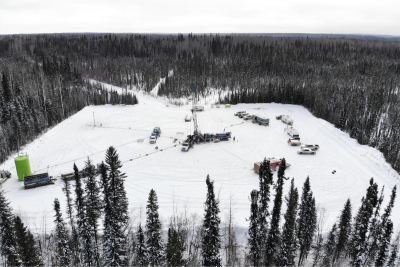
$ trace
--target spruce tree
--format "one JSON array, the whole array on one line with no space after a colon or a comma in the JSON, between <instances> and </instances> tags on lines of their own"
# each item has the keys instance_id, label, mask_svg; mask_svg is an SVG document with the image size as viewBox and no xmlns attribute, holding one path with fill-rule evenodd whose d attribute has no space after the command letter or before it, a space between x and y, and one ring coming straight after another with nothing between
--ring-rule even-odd
<instances>
[{"instance_id":1,"label":"spruce tree","mask_svg":"<svg viewBox=\"0 0 400 267\"><path fill-rule=\"evenodd\" d=\"M295 266L295 258L297 254L297 243L298 245L296 234L296 221L298 205L298 190L294 186L294 178L291 181L291 187L287 197L285 198L287 206L286 212L284 216L285 220L283 227L281 241L280 246L280 250L277 256L276 263L277 266Z\"/></svg>"},{"instance_id":2,"label":"spruce tree","mask_svg":"<svg viewBox=\"0 0 400 267\"><path fill-rule=\"evenodd\" d=\"M70 223L72 236L71 241L71 249L74 256L74 258L73 262L76 264L80 263L79 262L79 257L77 248L79 247L78 234L77 234L75 222L73 208L73 201L71 193L70 183L69 183L68 179L63 179L64 186L62 190L63 190L66 196L67 204L66 210L67 212L69 223Z\"/></svg>"},{"instance_id":3,"label":"spruce tree","mask_svg":"<svg viewBox=\"0 0 400 267\"><path fill-rule=\"evenodd\" d=\"M202 251L202 266L221 266L221 262L220 253L221 243L219 235L219 226L220 222L219 213L219 201L215 199L214 188L213 180L211 182L208 174L206 179L207 189L207 196L205 204L205 212L203 224L203 228Z\"/></svg>"},{"instance_id":4,"label":"spruce tree","mask_svg":"<svg viewBox=\"0 0 400 267\"><path fill-rule=\"evenodd\" d=\"M396 265L399 260L399 253L400 237L400 233L399 231L396 238L391 245L390 257L389 257L387 266L390 267L394 267L398 266Z\"/></svg>"},{"instance_id":5,"label":"spruce tree","mask_svg":"<svg viewBox=\"0 0 400 267\"><path fill-rule=\"evenodd\" d=\"M285 166L280 166L278 173L278 178L276 188L276 192L274 200L274 205L272 213L271 224L268 233L265 248L265 257L264 262L267 266L272 265L275 259L274 258L279 245L280 240L280 228L279 226L281 214L282 200L283 191L284 177ZM285 164L284 159L283 159L282 163Z\"/></svg>"},{"instance_id":6,"label":"spruce tree","mask_svg":"<svg viewBox=\"0 0 400 267\"><path fill-rule=\"evenodd\" d=\"M20 266L22 263L17 251L16 242L14 234L13 218L12 211L10 204L7 200L4 195L4 191L0 189L0 231L1 253L5 258L7 265L12 266Z\"/></svg>"},{"instance_id":7,"label":"spruce tree","mask_svg":"<svg viewBox=\"0 0 400 267\"><path fill-rule=\"evenodd\" d=\"M258 204L258 191L254 189L251 193L251 203L250 220L248 233L249 237L248 241L250 257L252 262L253 266L259 266L261 256L260 245L260 241L262 241L258 239L259 226L258 211L259 213Z\"/></svg>"},{"instance_id":8,"label":"spruce tree","mask_svg":"<svg viewBox=\"0 0 400 267\"><path fill-rule=\"evenodd\" d=\"M322 263L323 266L328 267L332 266L333 262L333 258L337 244L337 239L338 231L336 223L335 223L332 228L328 235L326 244L324 246L324 255Z\"/></svg>"},{"instance_id":9,"label":"spruce tree","mask_svg":"<svg viewBox=\"0 0 400 267\"><path fill-rule=\"evenodd\" d=\"M165 251L167 266L171 267L175 267L184 266L186 262L183 258L183 254L185 250L184 242L182 237L179 232L172 227L171 226L168 230L168 239L166 247L166 253Z\"/></svg>"},{"instance_id":10,"label":"spruce tree","mask_svg":"<svg viewBox=\"0 0 400 267\"><path fill-rule=\"evenodd\" d=\"M72 253L69 246L69 239L68 232L65 226L60 209L60 204L57 198L54 202L55 217L55 221L54 221L56 225L55 231L56 251L56 259L58 266L70 266Z\"/></svg>"},{"instance_id":11,"label":"spruce tree","mask_svg":"<svg viewBox=\"0 0 400 267\"><path fill-rule=\"evenodd\" d=\"M338 230L338 238L333 259L333 263L340 261L340 260L343 255L343 253L346 253L351 233L351 223L352 217L351 204L350 199L348 199L341 213L339 221Z\"/></svg>"},{"instance_id":12,"label":"spruce tree","mask_svg":"<svg viewBox=\"0 0 400 267\"><path fill-rule=\"evenodd\" d=\"M124 180L126 177L124 173L121 173L121 169L122 165L116 150L112 146L107 149L106 156L107 167L105 164L101 169L101 177L104 193L105 191L104 210L104 227L105 229L103 237L104 263L107 266L120 266L126 264L125 260L126 238L124 231L129 220L128 213L128 202L124 186ZM104 174L104 169L107 169L107 175Z\"/></svg>"},{"instance_id":13,"label":"spruce tree","mask_svg":"<svg viewBox=\"0 0 400 267\"><path fill-rule=\"evenodd\" d=\"M88 218L86 212L86 206L84 192L81 181L77 166L74 163L75 194L75 207L77 212L76 217L77 215L77 229L81 253L82 253L84 258L84 262L89 266L92 262L93 258L91 237L90 236L90 230L88 222Z\"/></svg>"},{"instance_id":14,"label":"spruce tree","mask_svg":"<svg viewBox=\"0 0 400 267\"><path fill-rule=\"evenodd\" d=\"M376 240L376 245L378 253L378 256L375 262L375 266L383 266L385 263L389 252L389 248L391 239L391 236L393 232L393 224L390 219L391 212L393 208L395 199L396 197L396 193L397 187L395 186L392 191L391 197L387 207L386 208L384 213L382 216L381 221L378 228L378 234Z\"/></svg>"},{"instance_id":15,"label":"spruce tree","mask_svg":"<svg viewBox=\"0 0 400 267\"><path fill-rule=\"evenodd\" d=\"M147 218L146 225L146 237L147 235L146 246L147 250L146 255L149 265L153 267L162 265L164 263L163 242L161 235L161 223L159 219L158 208L158 201L156 193L152 188L149 194L148 203L146 209Z\"/></svg>"},{"instance_id":16,"label":"spruce tree","mask_svg":"<svg viewBox=\"0 0 400 267\"><path fill-rule=\"evenodd\" d=\"M363 264L365 259L362 256L366 249L366 242L367 234L370 224L370 220L373 214L374 209L378 203L378 196L377 198L378 190L378 185L374 182L372 177L365 198L363 197L361 206L355 218L354 229L352 234L350 252L351 262L352 266L356 266L357 267Z\"/></svg>"},{"instance_id":17,"label":"spruce tree","mask_svg":"<svg viewBox=\"0 0 400 267\"><path fill-rule=\"evenodd\" d=\"M91 266L100 266L100 258L98 246L98 220L101 215L101 210L100 189L96 180L96 173L95 168L92 164L91 160L89 158L85 164L85 171L87 179L85 190L86 196L86 204L85 202L86 210L86 215L91 238L92 240L92 261Z\"/></svg>"},{"instance_id":18,"label":"spruce tree","mask_svg":"<svg viewBox=\"0 0 400 267\"><path fill-rule=\"evenodd\" d=\"M145 239L143 231L141 226L140 224L138 229L137 236L137 244L135 249L135 253L134 266L143 267L148 265L148 263L146 253L147 249L146 248Z\"/></svg>"},{"instance_id":19,"label":"spruce tree","mask_svg":"<svg viewBox=\"0 0 400 267\"><path fill-rule=\"evenodd\" d=\"M32 234L26 228L22 222L19 216L15 216L14 219L15 238L17 247L17 252L22 262L22 266L42 266L44 265L41 258L40 253L37 247L34 239Z\"/></svg>"},{"instance_id":20,"label":"spruce tree","mask_svg":"<svg viewBox=\"0 0 400 267\"><path fill-rule=\"evenodd\" d=\"M303 189L301 201L299 209L297 224L297 235L299 242L300 247L298 265L302 265L303 261L307 257L310 250L314 234L316 230L317 217L316 212L315 200L312 193L309 178L308 176L303 186Z\"/></svg>"},{"instance_id":21,"label":"spruce tree","mask_svg":"<svg viewBox=\"0 0 400 267\"><path fill-rule=\"evenodd\" d=\"M270 215L269 212L270 188L273 182L273 173L270 167L270 161L265 158L262 164L261 162L259 173L259 201L258 208L259 206L258 217L258 230L257 237L261 260L265 252L265 247L267 236L268 223L267 220Z\"/></svg>"}]
</instances>

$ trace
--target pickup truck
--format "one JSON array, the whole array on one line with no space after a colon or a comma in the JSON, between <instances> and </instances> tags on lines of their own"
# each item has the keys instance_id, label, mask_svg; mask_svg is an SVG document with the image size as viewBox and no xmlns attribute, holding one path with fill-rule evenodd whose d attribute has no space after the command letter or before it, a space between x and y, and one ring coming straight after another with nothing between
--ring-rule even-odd
<instances>
[{"instance_id":1,"label":"pickup truck","mask_svg":"<svg viewBox=\"0 0 400 267\"><path fill-rule=\"evenodd\" d=\"M301 148L296 152L299 154L312 154L312 155L316 154L316 151L313 150L309 148Z\"/></svg>"},{"instance_id":2,"label":"pickup truck","mask_svg":"<svg viewBox=\"0 0 400 267\"><path fill-rule=\"evenodd\" d=\"M189 149L192 148L192 144L187 143L189 142L184 142L182 145L181 151L188 152Z\"/></svg>"},{"instance_id":3,"label":"pickup truck","mask_svg":"<svg viewBox=\"0 0 400 267\"><path fill-rule=\"evenodd\" d=\"M239 111L233 114L236 116L238 116L243 113L246 113L246 111Z\"/></svg>"},{"instance_id":4,"label":"pickup truck","mask_svg":"<svg viewBox=\"0 0 400 267\"><path fill-rule=\"evenodd\" d=\"M308 148L315 151L319 149L319 145L315 144L305 144L301 145L301 148Z\"/></svg>"},{"instance_id":5,"label":"pickup truck","mask_svg":"<svg viewBox=\"0 0 400 267\"><path fill-rule=\"evenodd\" d=\"M249 115L249 114L245 112L246 113L242 113L237 116L240 118L244 118L244 117Z\"/></svg>"},{"instance_id":6,"label":"pickup truck","mask_svg":"<svg viewBox=\"0 0 400 267\"><path fill-rule=\"evenodd\" d=\"M153 144L156 143L157 138L156 135L151 135L150 138L149 142L151 143L149 144Z\"/></svg>"},{"instance_id":7,"label":"pickup truck","mask_svg":"<svg viewBox=\"0 0 400 267\"><path fill-rule=\"evenodd\" d=\"M244 116L243 119L246 120L252 120L254 116L255 115L246 115L248 116Z\"/></svg>"},{"instance_id":8,"label":"pickup truck","mask_svg":"<svg viewBox=\"0 0 400 267\"><path fill-rule=\"evenodd\" d=\"M289 145L294 146L300 146L301 144L301 142L299 140L295 139L289 139L288 142Z\"/></svg>"}]
</instances>

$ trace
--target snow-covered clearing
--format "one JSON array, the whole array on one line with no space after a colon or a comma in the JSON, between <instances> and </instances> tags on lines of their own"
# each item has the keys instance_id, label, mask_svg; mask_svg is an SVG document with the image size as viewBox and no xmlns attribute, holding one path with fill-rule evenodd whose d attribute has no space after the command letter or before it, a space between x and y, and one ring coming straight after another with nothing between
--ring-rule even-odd
<instances>
[{"instance_id":1,"label":"snow-covered clearing","mask_svg":"<svg viewBox=\"0 0 400 267\"><path fill-rule=\"evenodd\" d=\"M181 151L180 145L173 142L178 132L190 133L193 128L193 122L184 122L185 115L190 114L190 105L178 107L170 104L167 108L165 101L135 91L140 103L134 106L89 106L53 128L23 149L30 156L31 168L35 173L47 172L54 177L58 177L62 174L72 172L73 162L81 169L88 155L94 163L102 162L105 156L105 151L110 145L115 146L123 163L122 171L128 176L125 182L130 208L145 207L150 189L155 189L159 199L159 209L166 227L168 217L172 215L174 203L182 211L186 207L187 211L203 215L203 205L206 198L206 187L205 180L208 173L215 182L216 193L221 202L221 217L224 219L229 210L229 202L232 197L235 223L246 228L250 210L249 197L251 190L258 188L258 176L253 170L253 163L272 156L284 157L291 166L286 172L286 177L295 177L295 183L300 192L305 179L309 176L314 194L319 207L325 209L325 229L329 228L337 218L348 197L352 200L354 215L364 194L372 176L378 184L380 189L385 186L385 206L393 186L400 183L400 177L385 161L381 153L375 149L361 145L326 121L314 117L311 113L301 106L274 104L246 104L234 105L230 108L211 108L209 99L204 111L198 114L199 126L202 132L216 132L231 131L237 140L217 143L200 144L186 153ZM65 197L62 191L62 182L59 178L55 184L23 191L23 183L18 181L13 157L0 166L12 172L13 177L5 182L2 186L15 212L23 214L27 223L45 218L49 228L53 227L53 198L58 198L65 210ZM294 127L299 130L302 143L317 143L321 146L316 155L300 155L296 153L298 147L292 147L287 144L288 136L284 131L286 125L274 117L280 114L286 114L294 119ZM270 127L260 126L236 117L233 113L240 110L245 110L250 113L270 118ZM161 127L162 133L156 144L149 144L149 136L155 126ZM400 213L393 212L393 219L396 230L400 223ZM285 181L285 196L291 181ZM96 121L96 127L93 127L93 113ZM398 210L400 204L398 200L394 210ZM136 141L144 138L144 142Z\"/></svg>"}]
</instances>

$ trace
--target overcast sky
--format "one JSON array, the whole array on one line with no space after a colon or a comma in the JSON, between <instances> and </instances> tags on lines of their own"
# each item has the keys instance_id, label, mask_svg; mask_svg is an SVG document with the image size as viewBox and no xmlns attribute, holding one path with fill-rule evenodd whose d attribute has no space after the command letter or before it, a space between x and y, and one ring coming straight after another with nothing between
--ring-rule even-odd
<instances>
[{"instance_id":1,"label":"overcast sky","mask_svg":"<svg viewBox=\"0 0 400 267\"><path fill-rule=\"evenodd\" d=\"M204 0L200 1L180 0L80 0L0 0L0 34L41 33L92 32L141 33L290 33L362 34L393 35L400 36L400 0L260 0Z\"/></svg>"}]
</instances>

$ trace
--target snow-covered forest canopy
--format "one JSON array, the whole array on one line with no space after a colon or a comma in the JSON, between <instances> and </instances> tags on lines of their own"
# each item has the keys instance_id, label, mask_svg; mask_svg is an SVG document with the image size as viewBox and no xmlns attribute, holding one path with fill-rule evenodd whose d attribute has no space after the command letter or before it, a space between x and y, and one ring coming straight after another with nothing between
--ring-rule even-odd
<instances>
[{"instance_id":1,"label":"snow-covered forest canopy","mask_svg":"<svg viewBox=\"0 0 400 267\"><path fill-rule=\"evenodd\" d=\"M157 93L172 98L188 95L190 84L195 81L199 94L228 91L219 101L233 103L265 103L272 102L304 105L316 116L328 121L349 134L361 144L367 144L380 150L395 170L400 171L400 99L399 95L400 79L400 41L378 38L359 39L318 37L282 37L226 35L186 35L164 36L107 34L103 35L59 35L5 36L0 38L0 69L2 73L1 128L9 127L6 132L18 132L17 121L23 125L27 120L20 117L16 120L8 117L12 110L30 110L30 120L38 122L36 132L40 131L91 103L105 103L105 93L92 88L84 79L90 78L126 88L139 87L150 92L162 77L167 79ZM22 137L18 139L18 133L9 144L0 143L2 154L0 162L5 160L4 156L26 142ZM26 97L11 106L4 104L22 95Z\"/></svg>"}]
</instances>

